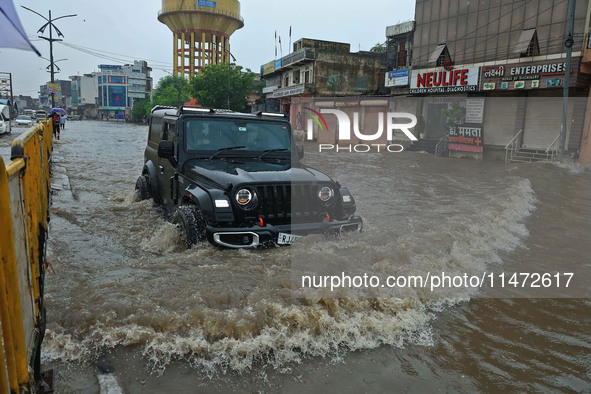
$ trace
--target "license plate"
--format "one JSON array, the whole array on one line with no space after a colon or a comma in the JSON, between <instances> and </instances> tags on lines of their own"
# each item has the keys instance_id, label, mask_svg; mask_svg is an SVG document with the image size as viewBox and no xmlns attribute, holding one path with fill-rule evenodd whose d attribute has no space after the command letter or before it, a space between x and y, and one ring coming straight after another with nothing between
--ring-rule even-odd
<instances>
[{"instance_id":1,"label":"license plate","mask_svg":"<svg viewBox=\"0 0 591 394\"><path fill-rule=\"evenodd\" d=\"M276 242L280 245L290 245L297 240L301 238L301 236L291 234L283 233L279 233L278 238L278 242Z\"/></svg>"}]
</instances>

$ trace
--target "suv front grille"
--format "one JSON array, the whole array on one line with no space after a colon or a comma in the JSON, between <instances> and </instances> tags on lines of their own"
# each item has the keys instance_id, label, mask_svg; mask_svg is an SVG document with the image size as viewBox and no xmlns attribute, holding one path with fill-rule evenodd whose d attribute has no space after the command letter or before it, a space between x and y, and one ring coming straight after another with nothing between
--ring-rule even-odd
<instances>
[{"instance_id":1,"label":"suv front grille","mask_svg":"<svg viewBox=\"0 0 591 394\"><path fill-rule=\"evenodd\" d=\"M257 192L259 199L259 213L260 217L266 220L286 222L292 221L297 222L320 222L322 219L321 215L330 211L330 208L322 206L317 196L318 185L310 184L282 184L278 185L261 185L253 187Z\"/></svg>"}]
</instances>

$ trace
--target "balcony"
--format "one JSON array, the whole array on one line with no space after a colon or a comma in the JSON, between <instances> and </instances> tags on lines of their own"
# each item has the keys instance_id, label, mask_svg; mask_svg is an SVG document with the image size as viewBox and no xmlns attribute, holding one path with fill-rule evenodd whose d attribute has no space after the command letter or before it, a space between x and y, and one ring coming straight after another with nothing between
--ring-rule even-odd
<instances>
[{"instance_id":1,"label":"balcony","mask_svg":"<svg viewBox=\"0 0 591 394\"><path fill-rule=\"evenodd\" d=\"M310 49L303 48L275 61L272 61L262 66L261 67L261 75L264 76L271 74L278 71L283 71L289 68L294 67L298 65L306 62L310 62L314 61L315 57L314 51Z\"/></svg>"},{"instance_id":2,"label":"balcony","mask_svg":"<svg viewBox=\"0 0 591 394\"><path fill-rule=\"evenodd\" d=\"M281 59L281 64L280 68L285 68L292 67L304 62L308 61L312 61L316 58L313 50L303 48L286 56Z\"/></svg>"},{"instance_id":3,"label":"balcony","mask_svg":"<svg viewBox=\"0 0 591 394\"><path fill-rule=\"evenodd\" d=\"M314 84L309 83L307 84L302 84L294 85L282 88L275 90L269 98L280 98L284 97L295 96L303 94L313 94L314 90Z\"/></svg>"}]
</instances>

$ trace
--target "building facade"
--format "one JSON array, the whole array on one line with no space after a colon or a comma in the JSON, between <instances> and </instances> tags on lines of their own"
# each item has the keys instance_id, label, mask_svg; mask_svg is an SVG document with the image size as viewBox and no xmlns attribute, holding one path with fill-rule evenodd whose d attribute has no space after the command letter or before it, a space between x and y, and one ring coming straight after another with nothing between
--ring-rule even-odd
<instances>
[{"instance_id":1,"label":"building facade","mask_svg":"<svg viewBox=\"0 0 591 394\"><path fill-rule=\"evenodd\" d=\"M85 74L81 76L71 76L72 84L72 99L71 114L76 115L80 115L86 118L95 118L98 114L98 109L97 105L98 99L98 78L92 74Z\"/></svg>"},{"instance_id":2,"label":"building facade","mask_svg":"<svg viewBox=\"0 0 591 394\"><path fill-rule=\"evenodd\" d=\"M71 107L72 99L72 85L70 80L56 80L53 84L49 82L46 84L40 86L39 94L40 106L42 109L49 110L52 106L52 92L54 97L55 107L66 109Z\"/></svg>"},{"instance_id":3,"label":"building facade","mask_svg":"<svg viewBox=\"0 0 591 394\"><path fill-rule=\"evenodd\" d=\"M409 95L410 68L412 65L412 60L414 41L415 22L411 21L386 27L386 67L384 81L385 88L388 89L391 95Z\"/></svg>"},{"instance_id":4,"label":"building facade","mask_svg":"<svg viewBox=\"0 0 591 394\"><path fill-rule=\"evenodd\" d=\"M482 152L483 148L499 149L516 137L519 147L545 151L556 145L561 130L562 116L562 95L567 73L570 79L570 97L567 118L567 148L575 156L580 151L586 101L577 98L589 96L589 76L582 67L581 59L589 30L590 1L580 0L576 2L571 68L566 70L566 47L569 1L553 0L532 0L528 1L508 0L483 1L449 0L416 0L415 28L409 88L411 94L426 97L420 111L427 138L440 138L451 132L455 143L464 139L447 125L446 110L459 106L466 114L456 122L473 130L478 129L480 144L477 151ZM462 148L458 142L453 148Z\"/></svg>"},{"instance_id":5,"label":"building facade","mask_svg":"<svg viewBox=\"0 0 591 394\"><path fill-rule=\"evenodd\" d=\"M20 95L14 98L15 105L18 110L18 112L22 114L24 110L29 109L29 110L36 109L35 102L35 100L30 96L29 96Z\"/></svg>"},{"instance_id":6,"label":"building facade","mask_svg":"<svg viewBox=\"0 0 591 394\"><path fill-rule=\"evenodd\" d=\"M271 108L282 112L289 113L292 123L297 130L305 127L302 123L302 108L306 107L314 97L355 96L375 94L381 86L379 82L379 76L382 65L382 55L370 52L350 53L350 44L304 38L297 41L293 44L293 52L283 58L269 62L261 67L261 76L266 82L266 86L263 91Z\"/></svg>"},{"instance_id":7,"label":"building facade","mask_svg":"<svg viewBox=\"0 0 591 394\"><path fill-rule=\"evenodd\" d=\"M130 116L135 100L151 99L153 81L150 75L151 70L145 61L135 61L133 65L99 65L100 72L94 74L98 90L98 106L99 116L103 118L125 118Z\"/></svg>"}]
</instances>

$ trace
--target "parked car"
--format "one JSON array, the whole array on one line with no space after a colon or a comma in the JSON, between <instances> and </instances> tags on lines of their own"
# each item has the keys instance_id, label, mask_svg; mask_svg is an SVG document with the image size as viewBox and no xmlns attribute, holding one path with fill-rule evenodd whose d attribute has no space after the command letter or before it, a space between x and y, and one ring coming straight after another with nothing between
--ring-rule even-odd
<instances>
[{"instance_id":1,"label":"parked car","mask_svg":"<svg viewBox=\"0 0 591 394\"><path fill-rule=\"evenodd\" d=\"M135 185L140 199L153 198L155 202L169 209L173 223L179 226L188 247L207 240L212 244L229 248L253 248L261 246L288 245L300 236L317 233L339 234L343 232L362 230L362 219L355 215L356 203L349 190L320 171L308 167L301 163L304 154L302 145L295 145L290 124L285 114L246 114L215 111L211 109L188 107L177 108L157 107L151 113L147 145L142 173Z\"/></svg>"},{"instance_id":2,"label":"parked car","mask_svg":"<svg viewBox=\"0 0 591 394\"><path fill-rule=\"evenodd\" d=\"M35 120L38 122L42 122L47 121L49 117L49 113L47 111L43 110L37 110L35 114Z\"/></svg>"},{"instance_id":3,"label":"parked car","mask_svg":"<svg viewBox=\"0 0 591 394\"><path fill-rule=\"evenodd\" d=\"M33 125L33 121L31 117L26 115L20 115L16 118L16 122L17 126L31 126Z\"/></svg>"},{"instance_id":4,"label":"parked car","mask_svg":"<svg viewBox=\"0 0 591 394\"><path fill-rule=\"evenodd\" d=\"M9 106L0 104L0 134L9 133L11 132L11 127L10 114L11 110Z\"/></svg>"}]
</instances>

